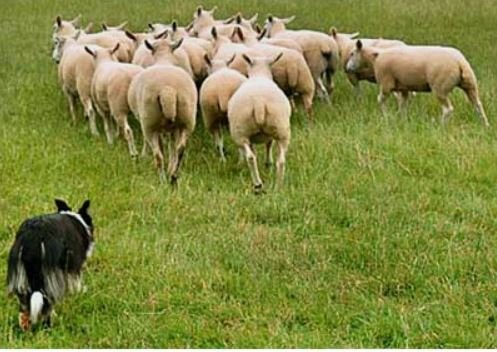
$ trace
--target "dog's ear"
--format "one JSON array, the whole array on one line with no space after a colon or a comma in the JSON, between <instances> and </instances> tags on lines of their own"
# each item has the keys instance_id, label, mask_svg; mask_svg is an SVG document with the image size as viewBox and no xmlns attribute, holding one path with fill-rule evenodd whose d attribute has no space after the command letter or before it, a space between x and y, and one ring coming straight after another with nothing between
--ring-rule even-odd
<instances>
[{"instance_id":1,"label":"dog's ear","mask_svg":"<svg viewBox=\"0 0 497 352\"><path fill-rule=\"evenodd\" d=\"M63 200L59 199L55 199L55 203L57 207L57 211L59 212L64 211L70 211L72 210L67 203Z\"/></svg>"},{"instance_id":2,"label":"dog's ear","mask_svg":"<svg viewBox=\"0 0 497 352\"><path fill-rule=\"evenodd\" d=\"M79 214L87 214L88 209L90 205L90 200L86 200L78 211Z\"/></svg>"}]
</instances>

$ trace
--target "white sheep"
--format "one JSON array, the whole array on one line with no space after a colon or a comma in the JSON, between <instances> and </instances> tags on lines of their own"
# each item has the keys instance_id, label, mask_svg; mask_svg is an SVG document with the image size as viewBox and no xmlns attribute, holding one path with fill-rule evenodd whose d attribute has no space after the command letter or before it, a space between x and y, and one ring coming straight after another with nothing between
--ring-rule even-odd
<instances>
[{"instance_id":1,"label":"white sheep","mask_svg":"<svg viewBox=\"0 0 497 352\"><path fill-rule=\"evenodd\" d=\"M334 88L333 75L337 70L339 65L339 54L338 47L334 39L324 33L308 30L287 30L285 25L294 20L295 16L281 19L273 16L268 16L265 26L267 38L273 38L293 40L299 44L302 48L304 56L313 76L316 86L316 90L322 98L329 102L329 94L331 94ZM323 78L326 82L327 86L324 85Z\"/></svg>"},{"instance_id":2,"label":"white sheep","mask_svg":"<svg viewBox=\"0 0 497 352\"><path fill-rule=\"evenodd\" d=\"M222 133L222 127L228 125L227 115L228 107L228 103L232 96L240 86L247 78L240 73L227 67L235 57L226 62L218 60L211 60L206 54L204 58L208 66L210 73L201 86L199 99L201 108L203 121L206 128L213 136L222 161L225 161Z\"/></svg>"},{"instance_id":3,"label":"white sheep","mask_svg":"<svg viewBox=\"0 0 497 352\"><path fill-rule=\"evenodd\" d=\"M273 57L281 53L284 55L275 63L271 67L272 76L277 85L290 97L292 105L294 105L293 99L293 95L296 94L300 96L302 100L307 117L311 122L313 115L312 110L313 100L315 92L315 86L311 72L302 54L297 51L283 47L265 44L260 43L254 36L244 37L240 27L236 27L235 32L237 38L246 45L249 49L242 52L251 56L260 56ZM243 74L247 75L249 66L245 60L239 54L230 67L237 69Z\"/></svg>"},{"instance_id":4,"label":"white sheep","mask_svg":"<svg viewBox=\"0 0 497 352\"><path fill-rule=\"evenodd\" d=\"M484 125L489 126L487 118L479 97L477 79L469 63L461 52L455 48L435 46L403 46L386 49L380 49L373 47L364 47L359 39L356 44L356 48L347 63L346 70L350 72L357 72L366 67L373 67L377 83L380 87L378 101L383 112L385 112L385 101L392 91L400 92L405 99L409 92L433 92L442 105L442 122L446 122L453 112L453 107L447 95L456 87L460 87L466 94L469 100L474 106Z\"/></svg>"},{"instance_id":5,"label":"white sheep","mask_svg":"<svg viewBox=\"0 0 497 352\"><path fill-rule=\"evenodd\" d=\"M184 153L188 137L194 130L198 99L196 87L192 79L184 69L174 66L177 60L173 53L181 46L181 41L172 43L164 39L152 43L146 42L148 47L151 47L156 63L135 76L130 85L128 93L128 101L131 109L140 122L145 142L143 152L145 152L147 144L151 147L161 182L165 180L164 161L162 147L161 134L166 131L170 136L169 151L170 155L167 173L170 178L171 184L176 184L179 169Z\"/></svg>"},{"instance_id":6,"label":"white sheep","mask_svg":"<svg viewBox=\"0 0 497 352\"><path fill-rule=\"evenodd\" d=\"M194 36L207 40L211 38L211 31L213 27L216 27L218 34L222 36L229 36L233 31L235 25L233 23L233 18L226 20L215 20L213 15L217 7L215 7L208 11L199 6L195 12L193 18L192 27L191 31ZM250 28L245 28L244 26L244 31L254 31Z\"/></svg>"},{"instance_id":7,"label":"white sheep","mask_svg":"<svg viewBox=\"0 0 497 352\"><path fill-rule=\"evenodd\" d=\"M63 91L68 101L73 123L76 123L75 103L78 97L83 107L85 116L88 116L91 133L98 136L98 132L95 121L95 114L91 99L91 83L95 67L94 61L85 52L84 46L76 43L80 32L76 32L76 35L72 37L56 37L54 50L52 56L55 62L58 63L58 71L59 81ZM98 46L91 46L92 49L98 49Z\"/></svg>"},{"instance_id":8,"label":"white sheep","mask_svg":"<svg viewBox=\"0 0 497 352\"><path fill-rule=\"evenodd\" d=\"M360 34L358 33L349 34L343 33L339 33L333 26L330 30L330 34L335 40L339 48L341 67L344 71L347 63L355 48L356 40L355 38ZM359 82L363 80L375 83L376 81L372 67L370 67L359 72L351 73L346 73L349 81L353 86L357 94L360 94L360 89ZM384 39L382 38L375 39L361 38L361 42L365 48L370 46L382 49L385 49L398 46L405 46L406 44L399 40Z\"/></svg>"},{"instance_id":9,"label":"white sheep","mask_svg":"<svg viewBox=\"0 0 497 352\"><path fill-rule=\"evenodd\" d=\"M129 86L133 77L144 70L142 67L136 65L117 62L114 54L118 49L119 45L118 43L114 49L103 49L93 50L86 46L85 49L95 60L95 71L93 76L91 92L93 101L96 109L101 116L103 120L108 143L113 144L113 134L110 128L113 126L112 117L117 124L117 134L121 128L128 144L129 152L132 157L138 156L133 137L133 132L128 123L127 116L130 110L127 98Z\"/></svg>"},{"instance_id":10,"label":"white sheep","mask_svg":"<svg viewBox=\"0 0 497 352\"><path fill-rule=\"evenodd\" d=\"M235 144L244 152L250 171L255 191L259 193L262 189L262 181L259 175L256 156L252 147L252 143L267 143L267 154L271 154L272 140L276 141L278 149L278 158L276 163L277 173L277 186L282 186L283 182L286 154L290 140L290 121L291 109L289 101L285 95L272 80L270 66L282 58L282 53L273 59L263 58L251 58L243 53L243 57L250 66L248 74L250 78L242 84L229 101L228 108L228 116L230 133Z\"/></svg>"}]
</instances>

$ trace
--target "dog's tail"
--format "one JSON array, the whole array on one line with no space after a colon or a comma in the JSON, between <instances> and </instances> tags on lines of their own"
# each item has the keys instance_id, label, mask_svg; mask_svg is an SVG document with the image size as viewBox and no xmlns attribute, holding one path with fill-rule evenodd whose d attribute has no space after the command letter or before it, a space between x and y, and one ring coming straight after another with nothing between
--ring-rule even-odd
<instances>
[{"instance_id":1,"label":"dog's tail","mask_svg":"<svg viewBox=\"0 0 497 352\"><path fill-rule=\"evenodd\" d=\"M41 292L37 291L36 291L32 293L30 300L30 320L32 324L36 324L37 323L42 311L43 305L43 296Z\"/></svg>"}]
</instances>

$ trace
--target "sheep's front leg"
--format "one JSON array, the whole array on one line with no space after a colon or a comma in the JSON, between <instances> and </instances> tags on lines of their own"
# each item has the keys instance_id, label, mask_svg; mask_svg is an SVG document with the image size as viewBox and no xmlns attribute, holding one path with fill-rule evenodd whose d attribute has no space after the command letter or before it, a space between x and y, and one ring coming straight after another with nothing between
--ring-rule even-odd
<instances>
[{"instance_id":1,"label":"sheep's front leg","mask_svg":"<svg viewBox=\"0 0 497 352\"><path fill-rule=\"evenodd\" d=\"M447 97L441 96L437 96L437 98L442 105L442 114L441 118L442 124L446 124L450 118L452 114L454 109L450 101Z\"/></svg>"},{"instance_id":2,"label":"sheep's front leg","mask_svg":"<svg viewBox=\"0 0 497 352\"><path fill-rule=\"evenodd\" d=\"M388 91L380 91L380 92L377 99L380 106L380 110L385 117L386 113L386 108L385 103L388 98L390 94L390 92Z\"/></svg>"},{"instance_id":3,"label":"sheep's front leg","mask_svg":"<svg viewBox=\"0 0 497 352\"><path fill-rule=\"evenodd\" d=\"M250 170L251 176L253 183L255 192L258 193L262 191L262 185L263 187L262 181L260 177L257 165L257 161L256 156L251 147L249 143L245 143L243 146L245 154L246 159Z\"/></svg>"},{"instance_id":4,"label":"sheep's front leg","mask_svg":"<svg viewBox=\"0 0 497 352\"><path fill-rule=\"evenodd\" d=\"M316 81L316 91L317 91L320 98L324 100L329 104L331 104L331 101L327 90L321 78L319 77Z\"/></svg>"},{"instance_id":5,"label":"sheep's front leg","mask_svg":"<svg viewBox=\"0 0 497 352\"><path fill-rule=\"evenodd\" d=\"M278 158L276 163L277 175L277 181L276 185L279 190L283 185L285 169L286 159L286 155L289 143L287 139L283 141L278 141L277 145L278 149Z\"/></svg>"},{"instance_id":6,"label":"sheep's front leg","mask_svg":"<svg viewBox=\"0 0 497 352\"><path fill-rule=\"evenodd\" d=\"M407 111L407 107L409 95L409 92L407 91L402 91L400 92L396 92L394 93L397 100L398 105L398 109L400 113L405 114Z\"/></svg>"}]
</instances>

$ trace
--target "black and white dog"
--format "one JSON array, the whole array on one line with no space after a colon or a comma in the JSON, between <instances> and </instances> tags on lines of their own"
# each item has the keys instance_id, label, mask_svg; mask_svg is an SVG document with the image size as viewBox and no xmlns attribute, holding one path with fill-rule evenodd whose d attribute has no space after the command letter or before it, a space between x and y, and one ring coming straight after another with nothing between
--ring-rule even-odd
<instances>
[{"instance_id":1,"label":"black and white dog","mask_svg":"<svg viewBox=\"0 0 497 352\"><path fill-rule=\"evenodd\" d=\"M57 213L42 215L25 220L21 225L16 235L16 239L9 253L7 278L8 292L16 294L20 302L19 325L25 332L33 324L40 322L50 327L53 306L62 299L66 292L76 292L81 290L82 267L87 257L91 255L94 240L93 235L94 229L92 219L87 212L91 202L87 199L76 213L64 201L56 199Z\"/></svg>"}]
</instances>

